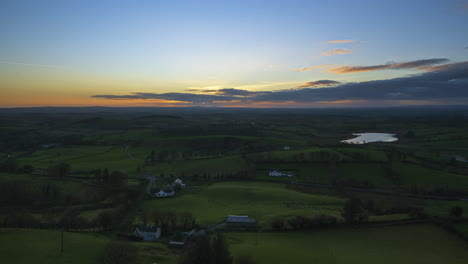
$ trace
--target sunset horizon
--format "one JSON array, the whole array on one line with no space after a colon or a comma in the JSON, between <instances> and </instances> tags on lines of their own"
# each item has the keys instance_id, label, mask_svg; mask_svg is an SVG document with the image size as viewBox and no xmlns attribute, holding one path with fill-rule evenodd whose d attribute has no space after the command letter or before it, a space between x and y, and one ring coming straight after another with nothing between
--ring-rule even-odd
<instances>
[{"instance_id":1,"label":"sunset horizon","mask_svg":"<svg viewBox=\"0 0 468 264\"><path fill-rule=\"evenodd\" d=\"M465 105L468 101L468 37L465 26L468 22L468 6L466 1L394 1L390 4L386 1L330 1L324 2L292 1L287 4L277 1L242 1L234 3L223 3L215 1L176 1L172 2L142 1L134 5L126 1L64 3L60 1L7 1L2 8L2 35L7 36L0 45L1 107L79 106L230 107L313 108L322 107L370 107L420 105Z\"/></svg>"}]
</instances>

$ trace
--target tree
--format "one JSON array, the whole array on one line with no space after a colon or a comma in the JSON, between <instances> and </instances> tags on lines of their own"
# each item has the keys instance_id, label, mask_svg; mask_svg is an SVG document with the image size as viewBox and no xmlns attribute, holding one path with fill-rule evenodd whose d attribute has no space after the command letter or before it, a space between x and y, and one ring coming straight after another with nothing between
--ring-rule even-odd
<instances>
[{"instance_id":1,"label":"tree","mask_svg":"<svg viewBox=\"0 0 468 264\"><path fill-rule=\"evenodd\" d=\"M456 207L452 207L449 212L451 216L456 217L457 217L457 218L462 216L463 214L463 208L459 206L454 206Z\"/></svg>"},{"instance_id":2,"label":"tree","mask_svg":"<svg viewBox=\"0 0 468 264\"><path fill-rule=\"evenodd\" d=\"M194 241L187 245L185 252L181 257L179 264L216 264L212 262L212 248L210 244L210 239L206 236L200 236Z\"/></svg>"},{"instance_id":3,"label":"tree","mask_svg":"<svg viewBox=\"0 0 468 264\"><path fill-rule=\"evenodd\" d=\"M273 229L282 230L285 226L285 222L283 218L279 217L278 217L274 219L273 219L272 223L272 227Z\"/></svg>"},{"instance_id":4,"label":"tree","mask_svg":"<svg viewBox=\"0 0 468 264\"><path fill-rule=\"evenodd\" d=\"M23 172L28 174L32 174L34 170L34 167L31 165L24 165L22 169Z\"/></svg>"},{"instance_id":5,"label":"tree","mask_svg":"<svg viewBox=\"0 0 468 264\"><path fill-rule=\"evenodd\" d=\"M415 138L415 133L414 132L410 130L411 131L407 131L404 135L405 138Z\"/></svg>"},{"instance_id":6,"label":"tree","mask_svg":"<svg viewBox=\"0 0 468 264\"><path fill-rule=\"evenodd\" d=\"M344 219L345 219L347 223L358 223L363 221L367 219L368 216L366 211L364 209L361 200L357 198L350 198L352 199L348 200L344 207L342 215Z\"/></svg>"},{"instance_id":7,"label":"tree","mask_svg":"<svg viewBox=\"0 0 468 264\"><path fill-rule=\"evenodd\" d=\"M112 213L108 211L102 211L97 217L98 224L105 230L106 229L110 228L110 227L112 223Z\"/></svg>"},{"instance_id":8,"label":"tree","mask_svg":"<svg viewBox=\"0 0 468 264\"><path fill-rule=\"evenodd\" d=\"M109 172L108 168L105 168L102 173L102 180L103 182L107 182L109 179Z\"/></svg>"},{"instance_id":9,"label":"tree","mask_svg":"<svg viewBox=\"0 0 468 264\"><path fill-rule=\"evenodd\" d=\"M212 242L213 259L213 263L220 264L232 264L233 260L233 259L229 250L229 247L227 242L222 234L223 233L217 233Z\"/></svg>"},{"instance_id":10,"label":"tree","mask_svg":"<svg viewBox=\"0 0 468 264\"><path fill-rule=\"evenodd\" d=\"M71 170L71 166L67 163L62 162L55 165L49 166L48 170L48 174L53 177L63 178L68 176L70 174Z\"/></svg>"}]
</instances>

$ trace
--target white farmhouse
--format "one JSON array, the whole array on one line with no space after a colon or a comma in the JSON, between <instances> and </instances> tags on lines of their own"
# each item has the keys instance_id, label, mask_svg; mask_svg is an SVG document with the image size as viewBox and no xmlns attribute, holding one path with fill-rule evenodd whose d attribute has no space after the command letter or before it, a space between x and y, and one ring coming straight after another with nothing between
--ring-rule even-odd
<instances>
[{"instance_id":1,"label":"white farmhouse","mask_svg":"<svg viewBox=\"0 0 468 264\"><path fill-rule=\"evenodd\" d=\"M279 171L281 170L276 169L272 169L271 171L270 169L269 176L274 177L292 177L295 175L291 172L286 172L286 173Z\"/></svg>"},{"instance_id":2,"label":"white farmhouse","mask_svg":"<svg viewBox=\"0 0 468 264\"><path fill-rule=\"evenodd\" d=\"M161 234L161 230L159 227L155 226L145 225L147 226L137 226L134 232L134 235L142 238L143 240L150 241L156 240L160 238Z\"/></svg>"},{"instance_id":3,"label":"white farmhouse","mask_svg":"<svg viewBox=\"0 0 468 264\"><path fill-rule=\"evenodd\" d=\"M168 185L169 186L167 186L163 188L158 192L154 195L158 198L172 197L176 194L175 193L172 187Z\"/></svg>"},{"instance_id":4,"label":"white farmhouse","mask_svg":"<svg viewBox=\"0 0 468 264\"><path fill-rule=\"evenodd\" d=\"M269 176L276 177L281 177L282 175L281 171L280 171L277 169L272 169L271 171L270 169Z\"/></svg>"},{"instance_id":5,"label":"white farmhouse","mask_svg":"<svg viewBox=\"0 0 468 264\"><path fill-rule=\"evenodd\" d=\"M177 179L172 183L172 187L174 187L178 184L183 188L187 187L186 186L181 179Z\"/></svg>"}]
</instances>

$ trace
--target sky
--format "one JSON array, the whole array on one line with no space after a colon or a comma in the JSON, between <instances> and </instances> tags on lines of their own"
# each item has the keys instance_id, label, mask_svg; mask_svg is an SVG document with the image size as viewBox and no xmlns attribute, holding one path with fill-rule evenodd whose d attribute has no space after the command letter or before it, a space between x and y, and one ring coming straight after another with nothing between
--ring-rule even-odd
<instances>
[{"instance_id":1,"label":"sky","mask_svg":"<svg viewBox=\"0 0 468 264\"><path fill-rule=\"evenodd\" d=\"M468 103L468 0L384 0L250 1L148 1L24 0L1 0L0 8L0 107L63 106L155 106L160 107L183 106L230 107L351 107L425 105L456 105Z\"/></svg>"}]
</instances>

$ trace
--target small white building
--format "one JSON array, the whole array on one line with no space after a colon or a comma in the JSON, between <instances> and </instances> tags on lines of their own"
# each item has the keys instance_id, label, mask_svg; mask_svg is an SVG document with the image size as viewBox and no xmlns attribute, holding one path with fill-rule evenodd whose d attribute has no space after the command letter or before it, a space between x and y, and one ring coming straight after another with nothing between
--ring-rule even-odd
<instances>
[{"instance_id":1,"label":"small white building","mask_svg":"<svg viewBox=\"0 0 468 264\"><path fill-rule=\"evenodd\" d=\"M291 172L281 172L280 170L276 169L272 169L271 171L270 169L269 176L274 177L292 177L295 175Z\"/></svg>"},{"instance_id":2,"label":"small white building","mask_svg":"<svg viewBox=\"0 0 468 264\"><path fill-rule=\"evenodd\" d=\"M177 179L172 183L172 187L174 187L178 184L183 188L187 187L186 186L181 179Z\"/></svg>"},{"instance_id":3,"label":"small white building","mask_svg":"<svg viewBox=\"0 0 468 264\"><path fill-rule=\"evenodd\" d=\"M159 228L160 227L147 225L148 226L137 226L134 232L134 235L142 238L143 240L148 241L153 241L159 239L161 235L161 229Z\"/></svg>"},{"instance_id":4,"label":"small white building","mask_svg":"<svg viewBox=\"0 0 468 264\"><path fill-rule=\"evenodd\" d=\"M172 197L176 194L175 193L172 187L168 185L169 186L167 186L163 188L158 192L154 195L158 198Z\"/></svg>"},{"instance_id":5,"label":"small white building","mask_svg":"<svg viewBox=\"0 0 468 264\"><path fill-rule=\"evenodd\" d=\"M244 223L252 224L256 223L256 220L254 219L249 218L247 215L228 215L226 221L226 223Z\"/></svg>"},{"instance_id":6,"label":"small white building","mask_svg":"<svg viewBox=\"0 0 468 264\"><path fill-rule=\"evenodd\" d=\"M290 150L290 146L287 146L287 145L283 147L283 150Z\"/></svg>"}]
</instances>

